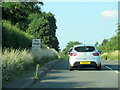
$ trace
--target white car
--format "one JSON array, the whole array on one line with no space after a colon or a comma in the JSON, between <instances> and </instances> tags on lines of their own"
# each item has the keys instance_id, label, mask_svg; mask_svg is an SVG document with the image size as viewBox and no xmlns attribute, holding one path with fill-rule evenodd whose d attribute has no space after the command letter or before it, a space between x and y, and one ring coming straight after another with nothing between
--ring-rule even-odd
<instances>
[{"instance_id":1,"label":"white car","mask_svg":"<svg viewBox=\"0 0 120 90\"><path fill-rule=\"evenodd\" d=\"M68 54L70 54L71 50L72 52L73 47L72 47L68 50Z\"/></svg>"},{"instance_id":2,"label":"white car","mask_svg":"<svg viewBox=\"0 0 120 90\"><path fill-rule=\"evenodd\" d=\"M72 50L69 54L69 69L71 72L74 68L79 67L94 67L98 70L102 69L101 68L101 59L99 51L97 50L95 46L89 45L83 45L79 44L81 45L75 45L72 49Z\"/></svg>"}]
</instances>

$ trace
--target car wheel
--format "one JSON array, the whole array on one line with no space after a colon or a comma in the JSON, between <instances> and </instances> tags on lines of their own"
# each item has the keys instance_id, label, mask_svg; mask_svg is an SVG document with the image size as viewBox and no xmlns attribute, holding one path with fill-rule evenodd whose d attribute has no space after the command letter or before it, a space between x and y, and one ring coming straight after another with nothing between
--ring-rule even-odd
<instances>
[{"instance_id":1,"label":"car wheel","mask_svg":"<svg viewBox=\"0 0 120 90\"><path fill-rule=\"evenodd\" d=\"M98 70L101 70L101 63L100 65L95 67L97 71Z\"/></svg>"},{"instance_id":2,"label":"car wheel","mask_svg":"<svg viewBox=\"0 0 120 90\"><path fill-rule=\"evenodd\" d=\"M69 64L69 71L73 71L73 66L70 66Z\"/></svg>"}]
</instances>

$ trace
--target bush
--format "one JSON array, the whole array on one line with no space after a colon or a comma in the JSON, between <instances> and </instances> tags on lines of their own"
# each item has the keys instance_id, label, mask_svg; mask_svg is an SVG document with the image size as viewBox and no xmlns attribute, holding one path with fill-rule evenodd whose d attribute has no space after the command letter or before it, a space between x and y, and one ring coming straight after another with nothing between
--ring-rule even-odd
<instances>
[{"instance_id":1,"label":"bush","mask_svg":"<svg viewBox=\"0 0 120 90\"><path fill-rule=\"evenodd\" d=\"M58 54L54 49L50 49L44 48L45 49L40 48L42 49L31 49L31 52L34 58L35 65L36 64L40 64L41 62L41 64L50 60L57 59L58 58Z\"/></svg>"},{"instance_id":2,"label":"bush","mask_svg":"<svg viewBox=\"0 0 120 90\"><path fill-rule=\"evenodd\" d=\"M7 47L11 48L11 47L16 49L23 48L27 48L31 45L32 41L32 38L35 38L33 36L26 33L22 31L21 31L16 27L12 25L11 24L11 23L7 21L3 21L2 26L2 40L3 38L2 43L2 47Z\"/></svg>"},{"instance_id":3,"label":"bush","mask_svg":"<svg viewBox=\"0 0 120 90\"><path fill-rule=\"evenodd\" d=\"M63 59L68 60L69 59L68 54L64 54L63 52L60 52L60 58Z\"/></svg>"}]
</instances>

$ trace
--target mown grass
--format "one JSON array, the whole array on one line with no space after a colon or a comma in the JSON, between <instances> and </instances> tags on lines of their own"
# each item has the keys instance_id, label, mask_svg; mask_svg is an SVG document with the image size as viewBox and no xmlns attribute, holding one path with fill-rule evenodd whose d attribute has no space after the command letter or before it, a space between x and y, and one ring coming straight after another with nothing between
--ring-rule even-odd
<instances>
[{"instance_id":1,"label":"mown grass","mask_svg":"<svg viewBox=\"0 0 120 90\"><path fill-rule=\"evenodd\" d=\"M120 56L120 51L116 50L116 51L109 52L107 53L103 53L101 56L102 59L105 60L119 60L118 56Z\"/></svg>"},{"instance_id":2,"label":"mown grass","mask_svg":"<svg viewBox=\"0 0 120 90\"><path fill-rule=\"evenodd\" d=\"M58 57L57 51L56 53L54 50L50 49L38 49L40 50L33 49L32 51L32 49L29 51L25 49L23 50L18 50L10 48L10 49L7 48L3 50L2 59L2 75L3 85L6 82L14 79L18 76L23 72L25 71L34 70L36 66L36 64L40 64L41 67L44 63L45 63L51 60L59 58Z\"/></svg>"}]
</instances>

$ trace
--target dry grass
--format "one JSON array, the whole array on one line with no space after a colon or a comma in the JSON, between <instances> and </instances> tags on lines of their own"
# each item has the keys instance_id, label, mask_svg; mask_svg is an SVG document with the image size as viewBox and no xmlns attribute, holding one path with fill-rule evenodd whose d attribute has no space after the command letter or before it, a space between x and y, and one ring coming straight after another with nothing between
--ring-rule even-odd
<instances>
[{"instance_id":1,"label":"dry grass","mask_svg":"<svg viewBox=\"0 0 120 90\"><path fill-rule=\"evenodd\" d=\"M12 78L16 76L23 71L30 68L30 67L34 62L33 61L33 57L31 53L29 53L26 49L24 50L20 50L22 51L18 50L17 50L10 48L12 49L6 49L3 51L2 58L2 67L3 81L7 81L12 79Z\"/></svg>"},{"instance_id":2,"label":"dry grass","mask_svg":"<svg viewBox=\"0 0 120 90\"><path fill-rule=\"evenodd\" d=\"M53 49L49 49L45 48L43 49L33 49L29 52L31 52L33 57L34 57L34 61L37 65L38 63L41 64L50 60L52 60L58 58L58 53Z\"/></svg>"},{"instance_id":3,"label":"dry grass","mask_svg":"<svg viewBox=\"0 0 120 90\"><path fill-rule=\"evenodd\" d=\"M39 59L40 59L45 56L50 57L58 56L57 55L57 51L56 53L53 49L49 49L45 48L46 49L32 49L31 52L33 56L38 58Z\"/></svg>"},{"instance_id":4,"label":"dry grass","mask_svg":"<svg viewBox=\"0 0 120 90\"><path fill-rule=\"evenodd\" d=\"M50 60L56 59L58 57L58 53L55 50L51 49L36 49L38 50L34 49L29 51L25 49L26 50L17 50L10 48L12 49L4 49L2 56L2 67L3 81L8 81L12 79L13 79L13 77L17 76L24 71L33 69L33 67L34 69L37 63L38 65L38 63L43 65L46 62Z\"/></svg>"},{"instance_id":5,"label":"dry grass","mask_svg":"<svg viewBox=\"0 0 120 90\"><path fill-rule=\"evenodd\" d=\"M101 55L102 59L106 59L107 58L109 60L118 60L118 56L120 56L120 51L116 50L116 51L105 53L104 53Z\"/></svg>"}]
</instances>

